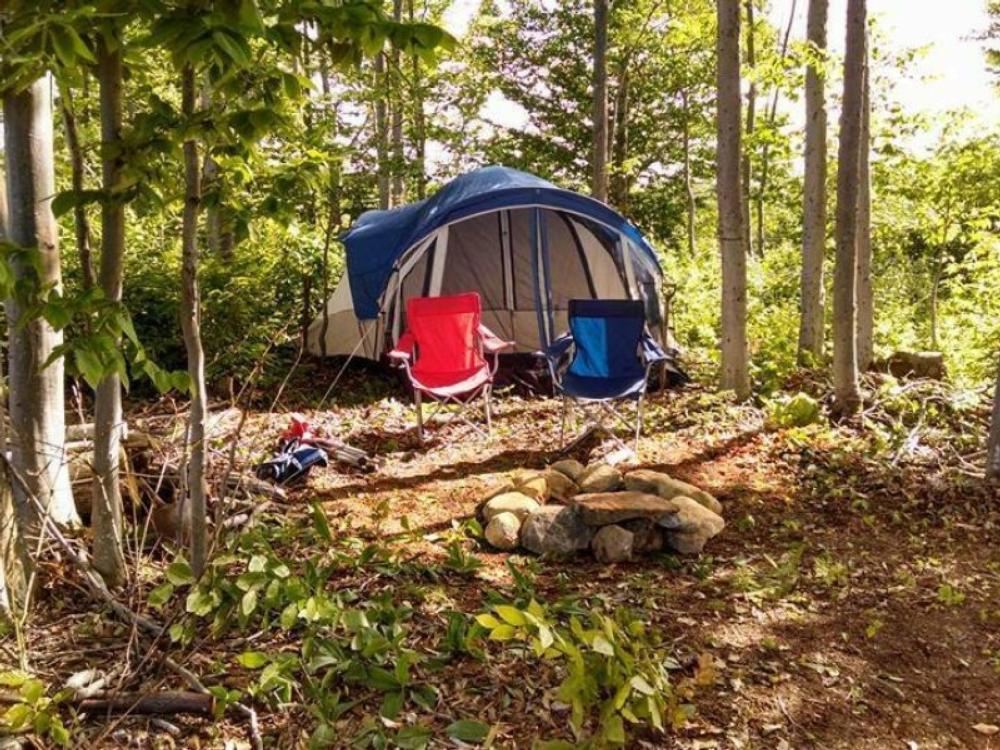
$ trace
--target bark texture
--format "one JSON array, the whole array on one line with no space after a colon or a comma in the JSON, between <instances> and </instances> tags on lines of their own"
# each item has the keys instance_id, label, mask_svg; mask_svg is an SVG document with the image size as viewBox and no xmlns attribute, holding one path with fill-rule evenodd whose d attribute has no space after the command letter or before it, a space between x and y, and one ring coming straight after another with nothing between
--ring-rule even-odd
<instances>
[{"instance_id":1,"label":"bark texture","mask_svg":"<svg viewBox=\"0 0 1000 750\"><path fill-rule=\"evenodd\" d=\"M394 84L392 88L393 97L390 116L391 122L390 128L392 169L391 174L391 195L390 199L393 206L398 206L403 204L405 200L405 166L403 136L403 114L404 110L403 89L403 82L401 74L401 56L397 48L392 51L392 77ZM393 18L396 23L402 22L403 0L393 0Z\"/></svg>"},{"instance_id":2,"label":"bark texture","mask_svg":"<svg viewBox=\"0 0 1000 750\"><path fill-rule=\"evenodd\" d=\"M98 385L95 401L94 479L92 493L93 565L110 587L121 585L125 579L122 500L119 481L120 459L120 439L122 423L121 382L118 373L113 373ZM123 68L120 46L111 47L102 40L98 46L98 76L100 87L102 157L102 184L105 194L111 198L102 205L102 232L99 283L107 300L120 303L122 296L125 232L124 204L115 198L114 193L121 178L124 165L118 149L114 148L121 140Z\"/></svg>"},{"instance_id":3,"label":"bark texture","mask_svg":"<svg viewBox=\"0 0 1000 750\"><path fill-rule=\"evenodd\" d=\"M69 86L60 86L61 109L67 148L70 156L72 189L78 194L84 189L84 158L80 143L73 97ZM95 278L92 258L91 241L91 231L85 205L78 203L74 208L74 227L77 250L80 262L84 290L94 286Z\"/></svg>"},{"instance_id":4,"label":"bark texture","mask_svg":"<svg viewBox=\"0 0 1000 750\"><path fill-rule=\"evenodd\" d=\"M859 183L864 75L866 60L866 0L847 0L847 28L844 67L844 81L838 157L836 228L836 260L834 282L833 317L833 378L837 411L843 414L854 414L860 406L858 371L856 309L856 275Z\"/></svg>"},{"instance_id":5,"label":"bark texture","mask_svg":"<svg viewBox=\"0 0 1000 750\"><path fill-rule=\"evenodd\" d=\"M874 296L872 272L871 193L870 155L871 151L870 118L871 113L869 68L866 64L863 89L859 163L859 189L857 223L857 316L858 366L860 371L866 371L871 366L874 356Z\"/></svg>"},{"instance_id":6,"label":"bark texture","mask_svg":"<svg viewBox=\"0 0 1000 750\"><path fill-rule=\"evenodd\" d=\"M689 255L693 257L696 251L696 206L695 195L693 186L690 127L690 108L687 90L683 89L681 93L684 113L683 118L682 131L684 158L684 178L686 202L686 225L687 247Z\"/></svg>"},{"instance_id":7,"label":"bark texture","mask_svg":"<svg viewBox=\"0 0 1000 750\"><path fill-rule=\"evenodd\" d=\"M825 298L823 275L826 235L826 186L827 152L826 141L827 119L823 70L811 63L806 69L805 92L806 118L804 184L800 324L798 346L799 363L805 365L816 364L823 356ZM828 0L809 0L807 32L809 42L815 51L825 53L827 41Z\"/></svg>"},{"instance_id":8,"label":"bark texture","mask_svg":"<svg viewBox=\"0 0 1000 750\"><path fill-rule=\"evenodd\" d=\"M609 8L608 0L594 0L594 16L595 30L593 72L593 103L592 112L593 124L592 157L592 194L595 199L607 202L608 192L608 96L607 85L608 18Z\"/></svg>"},{"instance_id":9,"label":"bark texture","mask_svg":"<svg viewBox=\"0 0 1000 750\"><path fill-rule=\"evenodd\" d=\"M740 83L740 0L720 0L717 4L718 22L717 54L717 190L720 252L722 265L722 293L721 388L734 390L740 399L748 397L750 392L746 322L747 312L747 246L740 175L741 146Z\"/></svg>"},{"instance_id":10,"label":"bark texture","mask_svg":"<svg viewBox=\"0 0 1000 750\"><path fill-rule=\"evenodd\" d=\"M6 303L9 342L9 372L12 466L24 477L27 488L16 487L14 495L23 530L34 528L39 520L24 490L36 496L56 523L75 525L80 524L72 495L65 452L64 389L64 366L61 358L44 367L54 348L60 345L64 337L40 317L22 321L23 309L18 300L10 299ZM48 79L40 79L22 92L4 97L4 129L8 198L8 237L14 244L37 249L39 255L40 283L62 289L57 224L50 208L55 189L51 94ZM12 264L15 277L32 278L35 272L24 264Z\"/></svg>"},{"instance_id":11,"label":"bark texture","mask_svg":"<svg viewBox=\"0 0 1000 750\"><path fill-rule=\"evenodd\" d=\"M385 55L381 52L375 56L374 68L375 90L374 115L375 139L377 162L377 176L379 199L379 208L386 211L391 205L391 201L388 156L387 92L385 69Z\"/></svg>"},{"instance_id":12,"label":"bark texture","mask_svg":"<svg viewBox=\"0 0 1000 750\"><path fill-rule=\"evenodd\" d=\"M22 603L27 587L30 563L15 511L11 479L8 475L6 462L0 460L0 617L10 620L12 616L12 611ZM6 455L8 448L7 440L6 413L7 394L6 385L0 372L0 455ZM4 175L0 172L0 243L6 239L7 215L6 184Z\"/></svg>"},{"instance_id":13,"label":"bark texture","mask_svg":"<svg viewBox=\"0 0 1000 750\"><path fill-rule=\"evenodd\" d=\"M997 383L994 392L991 426L987 444L986 467L986 474L989 479L1000 480L1000 367L998 367Z\"/></svg>"},{"instance_id":14,"label":"bark texture","mask_svg":"<svg viewBox=\"0 0 1000 750\"><path fill-rule=\"evenodd\" d=\"M747 253L753 253L753 246L751 236L751 224L750 213L752 174L753 170L749 143L742 153L742 200L743 228ZM754 0L745 0L745 5L747 21L747 63L752 72L756 65L755 36L755 15ZM747 104L745 128L748 139L753 136L756 126L756 103L757 95L756 82L751 80L747 93Z\"/></svg>"},{"instance_id":15,"label":"bark texture","mask_svg":"<svg viewBox=\"0 0 1000 750\"><path fill-rule=\"evenodd\" d=\"M197 142L189 138L183 145L185 172L185 196L182 231L182 264L181 323L188 363L191 403L188 430L188 464L186 472L186 497L184 501L184 524L189 528L191 565L196 574L200 575L206 563L207 531L206 503L207 489L205 477L205 406L207 400L204 355L200 331L200 295L198 283L199 251L197 241L197 231L201 197L201 179ZM182 112L186 118L193 117L195 109L195 76L193 68L188 64L182 71Z\"/></svg>"}]
</instances>

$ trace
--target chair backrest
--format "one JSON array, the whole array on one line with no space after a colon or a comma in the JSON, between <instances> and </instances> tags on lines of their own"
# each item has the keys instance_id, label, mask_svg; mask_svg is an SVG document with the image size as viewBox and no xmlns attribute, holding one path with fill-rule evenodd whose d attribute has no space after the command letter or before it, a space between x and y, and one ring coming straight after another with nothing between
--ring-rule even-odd
<instances>
[{"instance_id":1,"label":"chair backrest","mask_svg":"<svg viewBox=\"0 0 1000 750\"><path fill-rule=\"evenodd\" d=\"M481 318L481 303L478 293L472 292L449 296L410 298L407 302L407 326L416 341L416 359L412 369L417 374L425 373L434 375L461 374L471 373L486 365L483 354L479 329Z\"/></svg>"},{"instance_id":2,"label":"chair backrest","mask_svg":"<svg viewBox=\"0 0 1000 750\"><path fill-rule=\"evenodd\" d=\"M604 300L581 299L569 301L568 317L574 345L574 355L568 371L579 377L604 378L641 377L645 372L639 357L639 348L645 325L645 314L643 302L633 300Z\"/></svg>"}]
</instances>

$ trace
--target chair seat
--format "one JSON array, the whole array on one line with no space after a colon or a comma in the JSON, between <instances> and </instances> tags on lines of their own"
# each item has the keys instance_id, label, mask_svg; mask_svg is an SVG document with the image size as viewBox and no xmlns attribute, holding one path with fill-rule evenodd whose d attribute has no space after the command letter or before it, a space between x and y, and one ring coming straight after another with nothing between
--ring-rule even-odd
<instances>
[{"instance_id":1,"label":"chair seat","mask_svg":"<svg viewBox=\"0 0 1000 750\"><path fill-rule=\"evenodd\" d=\"M444 373L420 373L415 370L412 374L412 383L415 388L431 395L444 398L469 393L476 390L491 381L491 372L487 365L470 373L466 372L452 374Z\"/></svg>"},{"instance_id":2,"label":"chair seat","mask_svg":"<svg viewBox=\"0 0 1000 750\"><path fill-rule=\"evenodd\" d=\"M577 375L571 372L565 372L560 387L562 392L575 398L598 400L631 398L638 399L644 392L646 383L645 372L636 376L620 377L606 377L594 378Z\"/></svg>"}]
</instances>

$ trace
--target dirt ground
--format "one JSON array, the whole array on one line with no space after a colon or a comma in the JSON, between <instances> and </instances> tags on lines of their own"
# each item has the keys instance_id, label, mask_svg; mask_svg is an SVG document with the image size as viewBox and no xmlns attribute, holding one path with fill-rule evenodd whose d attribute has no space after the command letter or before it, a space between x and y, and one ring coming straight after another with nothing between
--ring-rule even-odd
<instances>
[{"instance_id":1,"label":"dirt ground","mask_svg":"<svg viewBox=\"0 0 1000 750\"><path fill-rule=\"evenodd\" d=\"M872 453L871 441L853 428L767 430L760 409L730 404L699 387L653 395L646 413L638 463L703 487L721 500L727 525L696 560L665 555L607 568L585 557L566 562L497 554L481 542L466 540L467 549L485 564L472 575L443 577L422 588L420 605L430 618L445 608L472 614L483 610L487 592L511 587L508 559L532 569L538 595L554 599L572 594L641 612L672 648L678 676L704 673L692 701L697 711L685 726L662 735L638 735L627 746L649 748L1000 748L1000 735L989 734L1000 721L1000 498L978 480L942 463ZM556 458L559 406L554 400L498 393L493 435L485 440L461 424L443 427L421 446L413 433L407 397L364 374L350 374L333 402L318 407L315 370L295 378L273 409L249 414L238 456L247 464L263 458L294 410L318 427L384 459L374 474L344 473L334 466L315 471L281 512L287 524L309 523L308 500L320 501L336 534L388 540L405 535L407 560L443 559L456 522L473 517L479 501L514 468L540 468ZM567 714L552 706L548 693L559 680L551 669L489 651L487 661L462 660L434 678L440 692L437 725L463 715L498 725L493 747L529 748L536 739L571 739ZM119 658L127 636L83 628L80 598L55 587L44 593L54 605L30 643L35 665L51 665L51 674L70 668L58 655L65 650L92 649L91 658ZM173 744L186 747L243 747L240 726L211 727L192 720ZM261 709L263 728L274 747L296 747L302 732L285 712ZM413 593L406 582L380 578L368 588L406 598ZM219 657L192 653L188 665L201 673L220 673ZM346 719L343 748L350 746L346 729L378 704L356 708ZM582 460L598 457L608 447L590 442L575 453ZM146 729L152 738L165 736L144 719L128 719L120 726ZM337 585L363 587L371 582L340 581Z\"/></svg>"}]
</instances>

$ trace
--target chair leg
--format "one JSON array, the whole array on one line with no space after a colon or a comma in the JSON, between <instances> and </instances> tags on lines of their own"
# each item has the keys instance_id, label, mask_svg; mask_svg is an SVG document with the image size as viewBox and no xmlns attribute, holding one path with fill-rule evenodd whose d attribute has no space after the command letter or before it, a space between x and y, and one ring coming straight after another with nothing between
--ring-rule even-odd
<instances>
[{"instance_id":1,"label":"chair leg","mask_svg":"<svg viewBox=\"0 0 1000 750\"><path fill-rule=\"evenodd\" d=\"M640 433L641 435L644 396L641 394L637 402L637 410L634 445L634 452L638 458L638 455Z\"/></svg>"},{"instance_id":2,"label":"chair leg","mask_svg":"<svg viewBox=\"0 0 1000 750\"><path fill-rule=\"evenodd\" d=\"M491 399L491 388L488 383L483 389L484 407L487 429L487 433L490 434L492 430Z\"/></svg>"},{"instance_id":3,"label":"chair leg","mask_svg":"<svg viewBox=\"0 0 1000 750\"><path fill-rule=\"evenodd\" d=\"M424 432L422 408L422 403L421 392L418 390L414 390L414 401L416 414L418 438L422 442L424 439Z\"/></svg>"},{"instance_id":4,"label":"chair leg","mask_svg":"<svg viewBox=\"0 0 1000 750\"><path fill-rule=\"evenodd\" d=\"M565 435L568 417L569 401L567 396L563 394L562 403L562 414L560 436L559 444L561 448L566 445Z\"/></svg>"}]
</instances>

